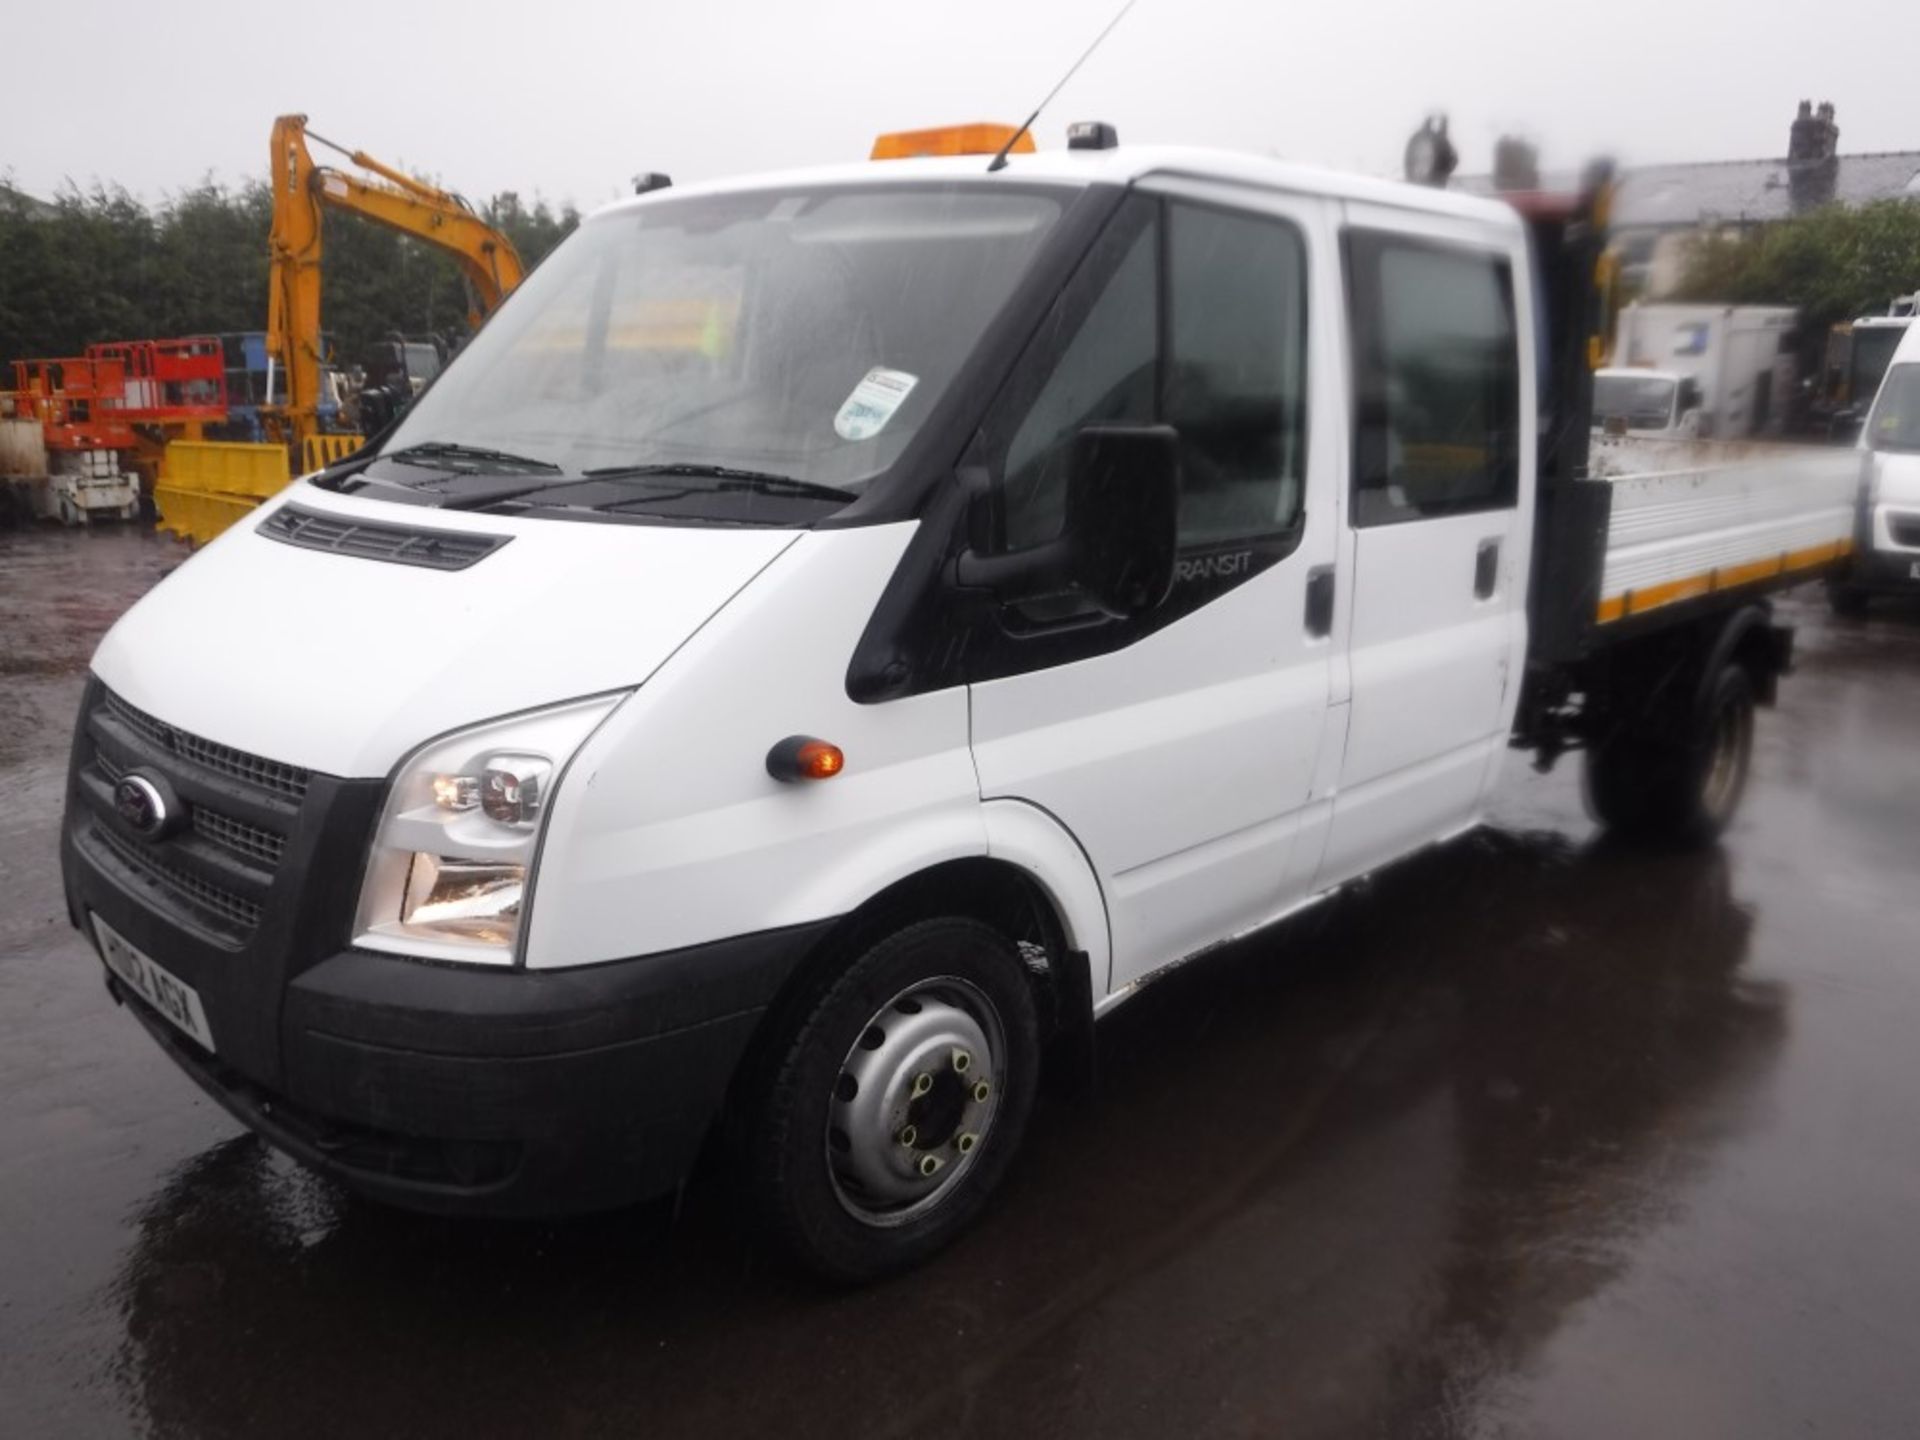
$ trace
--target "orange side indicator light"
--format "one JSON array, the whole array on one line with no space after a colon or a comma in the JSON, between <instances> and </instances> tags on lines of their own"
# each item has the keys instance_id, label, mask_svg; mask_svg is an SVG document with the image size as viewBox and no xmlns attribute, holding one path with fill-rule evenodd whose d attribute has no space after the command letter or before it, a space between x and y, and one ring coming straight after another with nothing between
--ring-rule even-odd
<instances>
[{"instance_id":1,"label":"orange side indicator light","mask_svg":"<svg viewBox=\"0 0 1920 1440\"><path fill-rule=\"evenodd\" d=\"M772 778L784 782L831 779L841 773L845 765L845 755L838 746L826 741L803 735L794 735L781 740L768 751L765 767Z\"/></svg>"},{"instance_id":2,"label":"orange side indicator light","mask_svg":"<svg viewBox=\"0 0 1920 1440\"><path fill-rule=\"evenodd\" d=\"M977 122L912 131L891 132L880 135L874 143L870 159L879 160L972 155L996 155L1016 134L1017 126L988 122ZM1011 147L1014 153L1033 153L1036 147L1031 133L1021 131Z\"/></svg>"}]
</instances>

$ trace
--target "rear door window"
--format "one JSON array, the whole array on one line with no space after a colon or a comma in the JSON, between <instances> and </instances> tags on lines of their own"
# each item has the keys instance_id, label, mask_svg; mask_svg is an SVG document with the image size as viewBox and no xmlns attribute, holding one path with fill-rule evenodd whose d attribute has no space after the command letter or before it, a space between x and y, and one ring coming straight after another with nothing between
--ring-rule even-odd
<instances>
[{"instance_id":1,"label":"rear door window","mask_svg":"<svg viewBox=\"0 0 1920 1440\"><path fill-rule=\"evenodd\" d=\"M1355 348L1354 524L1365 526L1512 507L1517 503L1519 466L1519 368L1511 277L1505 257L1377 232L1355 231L1348 236L1350 298Z\"/></svg>"}]
</instances>

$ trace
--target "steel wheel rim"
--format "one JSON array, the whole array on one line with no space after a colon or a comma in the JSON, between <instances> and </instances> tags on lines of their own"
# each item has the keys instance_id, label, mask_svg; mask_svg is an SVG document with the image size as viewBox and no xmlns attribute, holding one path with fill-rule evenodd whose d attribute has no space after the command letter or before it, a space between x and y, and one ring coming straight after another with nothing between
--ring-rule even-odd
<instances>
[{"instance_id":1,"label":"steel wheel rim","mask_svg":"<svg viewBox=\"0 0 1920 1440\"><path fill-rule=\"evenodd\" d=\"M829 1100L824 1147L831 1186L844 1211L865 1224L885 1229L910 1223L947 1199L984 1154L1005 1091L1007 1054L1004 1025L993 1002L973 982L949 976L921 980L899 992L868 1019L840 1064Z\"/></svg>"},{"instance_id":2,"label":"steel wheel rim","mask_svg":"<svg viewBox=\"0 0 1920 1440\"><path fill-rule=\"evenodd\" d=\"M1717 718L1704 791L1706 810L1716 821L1723 821L1731 814L1741 789L1749 740L1749 712L1743 705L1725 706Z\"/></svg>"}]
</instances>

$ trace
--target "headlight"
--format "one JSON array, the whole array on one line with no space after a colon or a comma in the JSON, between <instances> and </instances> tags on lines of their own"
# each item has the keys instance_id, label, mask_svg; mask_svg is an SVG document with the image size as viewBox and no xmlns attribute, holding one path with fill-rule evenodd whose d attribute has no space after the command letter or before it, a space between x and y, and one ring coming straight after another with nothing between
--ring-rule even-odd
<instances>
[{"instance_id":1,"label":"headlight","mask_svg":"<svg viewBox=\"0 0 1920 1440\"><path fill-rule=\"evenodd\" d=\"M577 749L625 696L618 694L574 702L467 729L435 740L408 757L397 770L371 851L361 894L354 944L367 948L442 960L510 964L515 961L536 851L555 787Z\"/></svg>"}]
</instances>

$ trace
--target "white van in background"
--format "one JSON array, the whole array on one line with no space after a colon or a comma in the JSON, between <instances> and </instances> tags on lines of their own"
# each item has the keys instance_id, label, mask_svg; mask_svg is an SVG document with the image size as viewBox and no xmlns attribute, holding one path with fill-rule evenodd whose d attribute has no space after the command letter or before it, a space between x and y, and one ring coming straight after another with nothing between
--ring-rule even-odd
<instances>
[{"instance_id":1,"label":"white van in background","mask_svg":"<svg viewBox=\"0 0 1920 1440\"><path fill-rule=\"evenodd\" d=\"M1904 334L1883 376L1858 440L1862 468L1859 519L1852 563L1847 572L1829 583L1829 596L1836 610L1848 614L1863 614L1873 594L1920 594L1920 326L1911 326Z\"/></svg>"}]
</instances>

